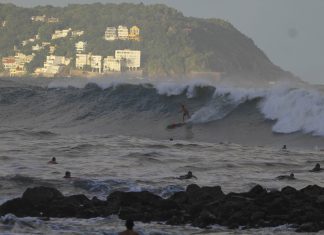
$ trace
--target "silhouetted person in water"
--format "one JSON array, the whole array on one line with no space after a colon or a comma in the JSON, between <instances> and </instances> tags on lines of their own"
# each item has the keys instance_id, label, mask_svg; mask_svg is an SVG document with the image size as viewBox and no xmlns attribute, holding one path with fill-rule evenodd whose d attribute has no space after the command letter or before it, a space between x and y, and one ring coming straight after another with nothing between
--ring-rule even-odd
<instances>
[{"instance_id":1,"label":"silhouetted person in water","mask_svg":"<svg viewBox=\"0 0 324 235\"><path fill-rule=\"evenodd\" d=\"M187 171L189 172L185 175L182 175L178 178L181 180L185 179L189 179L193 178L197 179L197 177L193 175L191 171Z\"/></svg>"},{"instance_id":2,"label":"silhouetted person in water","mask_svg":"<svg viewBox=\"0 0 324 235\"><path fill-rule=\"evenodd\" d=\"M281 180L286 180L284 179L289 180L294 180L295 178L293 173L289 174L291 175L283 175L276 177L276 179Z\"/></svg>"},{"instance_id":3,"label":"silhouetted person in water","mask_svg":"<svg viewBox=\"0 0 324 235\"><path fill-rule=\"evenodd\" d=\"M62 178L71 178L71 174L70 171L66 171L64 177Z\"/></svg>"},{"instance_id":4,"label":"silhouetted person in water","mask_svg":"<svg viewBox=\"0 0 324 235\"><path fill-rule=\"evenodd\" d=\"M124 231L118 234L121 235L140 235L135 231L133 231L134 224L133 220L126 220L126 221L125 225L127 229Z\"/></svg>"},{"instance_id":5,"label":"silhouetted person in water","mask_svg":"<svg viewBox=\"0 0 324 235\"><path fill-rule=\"evenodd\" d=\"M181 111L183 114L183 124L185 122L185 118L189 119L190 117L188 109L186 108L184 104L182 104L181 107Z\"/></svg>"},{"instance_id":6,"label":"silhouetted person in water","mask_svg":"<svg viewBox=\"0 0 324 235\"><path fill-rule=\"evenodd\" d=\"M309 171L312 172L319 172L323 170L323 168L321 168L319 163L317 163L313 169Z\"/></svg>"},{"instance_id":7,"label":"silhouetted person in water","mask_svg":"<svg viewBox=\"0 0 324 235\"><path fill-rule=\"evenodd\" d=\"M283 145L282 150L287 150L287 146L285 145Z\"/></svg>"},{"instance_id":8,"label":"silhouetted person in water","mask_svg":"<svg viewBox=\"0 0 324 235\"><path fill-rule=\"evenodd\" d=\"M56 158L54 156L51 160L51 161L48 162L48 164L59 164L56 162Z\"/></svg>"}]
</instances>

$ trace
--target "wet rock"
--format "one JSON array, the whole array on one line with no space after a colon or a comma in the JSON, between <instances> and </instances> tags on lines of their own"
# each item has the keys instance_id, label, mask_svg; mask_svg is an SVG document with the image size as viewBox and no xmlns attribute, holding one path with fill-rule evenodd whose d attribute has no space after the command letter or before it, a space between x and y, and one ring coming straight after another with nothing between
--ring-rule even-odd
<instances>
[{"instance_id":1,"label":"wet rock","mask_svg":"<svg viewBox=\"0 0 324 235\"><path fill-rule=\"evenodd\" d=\"M303 223L301 226L300 224L299 228L295 231L300 232L318 232L319 230L318 226L314 223L310 222L307 223Z\"/></svg>"},{"instance_id":2,"label":"wet rock","mask_svg":"<svg viewBox=\"0 0 324 235\"><path fill-rule=\"evenodd\" d=\"M308 196L312 197L316 197L320 195L323 195L324 193L324 189L316 185L310 185L300 190L300 192L301 192Z\"/></svg>"},{"instance_id":3,"label":"wet rock","mask_svg":"<svg viewBox=\"0 0 324 235\"><path fill-rule=\"evenodd\" d=\"M46 187L40 186L42 187L28 188L23 194L22 199L27 201L32 204L35 204L48 203L53 200L63 198L63 196L61 192L54 188Z\"/></svg>"},{"instance_id":4,"label":"wet rock","mask_svg":"<svg viewBox=\"0 0 324 235\"><path fill-rule=\"evenodd\" d=\"M257 185L253 187L247 194L248 197L256 198L254 197L265 195L267 193L266 189L265 189L261 186L259 185Z\"/></svg>"},{"instance_id":5,"label":"wet rock","mask_svg":"<svg viewBox=\"0 0 324 235\"><path fill-rule=\"evenodd\" d=\"M298 190L288 186L279 191L268 192L262 187L257 185L247 192L224 194L219 186L213 187L201 187L192 183L184 192L177 192L167 199L146 191L140 192L115 192L110 194L105 202L95 197L90 200L84 195L63 196L58 190L52 188L38 187L26 190L22 197L10 200L0 206L0 215L11 213L17 216L52 217L68 217L87 218L108 216L113 214L117 215L122 219L131 219L145 222L156 221L162 221L172 225L191 224L198 227L206 228L213 224L217 224L233 228L243 227L248 228L275 226L286 224L295 224L298 230L304 232L312 232L324 229L324 189L315 185Z\"/></svg>"}]
</instances>

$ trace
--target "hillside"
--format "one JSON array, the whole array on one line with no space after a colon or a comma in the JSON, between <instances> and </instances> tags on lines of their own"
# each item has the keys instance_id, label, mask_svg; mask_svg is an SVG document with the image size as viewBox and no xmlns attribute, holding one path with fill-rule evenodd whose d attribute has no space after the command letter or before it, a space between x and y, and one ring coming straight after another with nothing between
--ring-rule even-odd
<instances>
[{"instance_id":1,"label":"hillside","mask_svg":"<svg viewBox=\"0 0 324 235\"><path fill-rule=\"evenodd\" d=\"M31 53L31 44L24 46L20 45L22 41L39 34L40 38L33 43L51 41L51 34L58 29L72 28L74 30L84 30L84 35L75 39L62 39L56 40L57 49L54 55L63 55L75 59L75 51L74 44L81 39L88 42L87 51L104 56L113 54L114 50L127 48L141 51L142 68L145 75L152 76L176 75L202 71L212 71L223 72L228 75L245 74L267 77L281 77L289 74L273 64L261 50L257 48L253 41L241 33L228 22L220 19L202 19L186 17L180 12L164 5L124 4L103 4L98 3L81 5L75 4L64 7L41 6L33 8L26 8L18 7L12 4L0 4L0 21L6 21L6 27L0 27L0 57L14 54L14 46L24 53ZM103 37L105 30L108 26L117 26L124 25L129 27L135 25L141 29L141 42L127 41L105 41ZM37 15L45 15L59 18L60 22L52 24L31 21L31 17ZM38 53L30 65L30 70L40 65L45 58L47 51L45 50Z\"/></svg>"}]
</instances>

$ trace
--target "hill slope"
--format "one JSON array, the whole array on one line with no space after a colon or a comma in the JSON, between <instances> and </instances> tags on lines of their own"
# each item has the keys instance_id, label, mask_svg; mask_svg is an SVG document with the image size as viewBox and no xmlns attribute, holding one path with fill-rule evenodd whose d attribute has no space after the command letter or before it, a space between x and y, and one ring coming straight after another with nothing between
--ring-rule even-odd
<instances>
[{"instance_id":1,"label":"hill slope","mask_svg":"<svg viewBox=\"0 0 324 235\"><path fill-rule=\"evenodd\" d=\"M13 47L36 34L40 35L39 42L50 41L51 35L55 29L62 29L70 27L74 30L84 30L85 34L75 39L61 39L54 41L58 47L55 54L74 58L75 54L74 43L80 40L85 40L89 43L87 50L95 54L100 54L104 56L113 55L115 49L137 49L142 51L142 67L145 74L151 76L175 75L203 71L214 71L223 72L229 75L244 74L265 77L277 78L291 75L272 63L262 51L256 47L252 40L241 33L226 21L218 19L202 19L186 17L181 13L164 5L124 4L103 4L98 3L81 5L75 4L63 8L48 6L41 6L33 8L23 8L10 4L0 4L0 21L7 21L6 27L0 28L0 56L13 54ZM132 26L136 25L140 28L141 42L121 41L108 42L103 37L106 27L120 25ZM56 17L60 19L59 23L52 24L41 22L33 22L29 19L35 15L44 15ZM26 53L31 53L31 45L17 47ZM34 63L35 67L42 62ZM36 58L44 58L45 51L42 56Z\"/></svg>"}]
</instances>

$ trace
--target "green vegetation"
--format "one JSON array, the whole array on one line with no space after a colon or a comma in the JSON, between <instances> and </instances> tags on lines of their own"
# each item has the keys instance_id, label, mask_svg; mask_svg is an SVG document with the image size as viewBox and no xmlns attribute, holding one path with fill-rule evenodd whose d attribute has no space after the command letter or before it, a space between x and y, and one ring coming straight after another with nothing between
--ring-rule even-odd
<instances>
[{"instance_id":1,"label":"green vegetation","mask_svg":"<svg viewBox=\"0 0 324 235\"><path fill-rule=\"evenodd\" d=\"M183 74L195 71L216 71L231 74L246 72L258 75L264 73L282 73L281 69L272 64L265 54L254 45L253 41L242 34L228 22L220 19L201 19L186 17L176 10L160 4L156 5L132 4L127 3L119 4L96 4L73 4L63 8L48 6L41 6L34 8L23 8L10 4L0 4L0 20L7 20L7 26L0 29L0 57L14 54L13 49L14 45L18 46L22 51L31 52L31 43L23 48L20 43L38 34L40 35L39 43L46 41L58 46L55 55L63 55L74 58L75 52L74 43L85 39L88 43L87 51L105 56L114 54L115 49L133 49L142 51L142 67L145 75L156 76ZM136 24L140 29L141 42L119 41L110 42L103 39L104 33L107 26L117 26L124 25L130 27ZM51 40L52 34L56 29L72 28L72 30L84 30L85 34L80 37ZM34 15L45 15L60 18L59 23L31 22L30 17ZM43 50L28 67L30 71L46 57Z\"/></svg>"}]
</instances>

